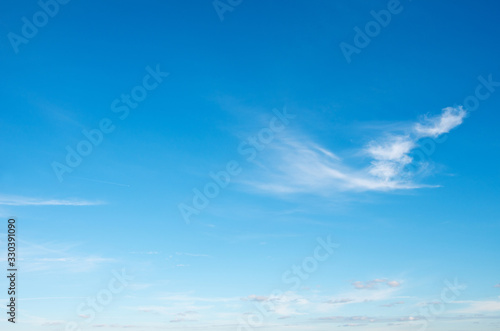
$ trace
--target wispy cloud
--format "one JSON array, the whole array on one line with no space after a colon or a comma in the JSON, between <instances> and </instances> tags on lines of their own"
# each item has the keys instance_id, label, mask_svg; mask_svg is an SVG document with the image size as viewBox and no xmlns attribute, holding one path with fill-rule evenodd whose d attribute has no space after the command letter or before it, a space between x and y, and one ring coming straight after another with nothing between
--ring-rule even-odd
<instances>
[{"instance_id":1,"label":"wispy cloud","mask_svg":"<svg viewBox=\"0 0 500 331\"><path fill-rule=\"evenodd\" d=\"M91 256L86 257L77 256L73 257L49 258L28 258L24 259L24 269L28 272L50 271L51 272L88 272L104 264L117 262L116 260L111 258L106 258Z\"/></svg>"},{"instance_id":2,"label":"wispy cloud","mask_svg":"<svg viewBox=\"0 0 500 331\"><path fill-rule=\"evenodd\" d=\"M389 180L397 176L407 164L412 163L412 158L408 155L415 146L415 141L407 135L405 136L389 136L381 142L376 142L372 141L366 149L366 152L375 160L371 162L371 166L368 172L373 176L381 178L384 180Z\"/></svg>"},{"instance_id":3,"label":"wispy cloud","mask_svg":"<svg viewBox=\"0 0 500 331\"><path fill-rule=\"evenodd\" d=\"M268 302L273 303L267 306L268 311L273 313L280 317L288 317L305 314L301 310L311 304L309 300L302 296L290 291L278 296L278 295L267 296L251 295L241 299L244 301L251 301L259 303Z\"/></svg>"},{"instance_id":4,"label":"wispy cloud","mask_svg":"<svg viewBox=\"0 0 500 331\"><path fill-rule=\"evenodd\" d=\"M17 300L22 301L26 301L49 300L68 300L81 299L85 299L85 297L80 297L76 296L78 297L47 297L29 298L21 298Z\"/></svg>"},{"instance_id":5,"label":"wispy cloud","mask_svg":"<svg viewBox=\"0 0 500 331\"><path fill-rule=\"evenodd\" d=\"M279 193L283 194L292 193L315 193L326 194L334 190L386 190L412 188L416 185L389 180L384 181L371 175L363 169L357 170L344 165L341 160L330 153L325 153L323 148L319 147L305 137L287 137L280 140L273 145L273 156L268 160L269 164L263 176L264 180L258 181L246 181L245 183L265 192Z\"/></svg>"},{"instance_id":6,"label":"wispy cloud","mask_svg":"<svg viewBox=\"0 0 500 331\"><path fill-rule=\"evenodd\" d=\"M82 255L76 252L72 252L74 247L79 246L76 244L60 244L51 242L49 243L40 244L24 241L20 241L23 245L23 269L26 272L37 272L62 273L89 272L101 266L116 263L116 259L97 256Z\"/></svg>"},{"instance_id":7,"label":"wispy cloud","mask_svg":"<svg viewBox=\"0 0 500 331\"><path fill-rule=\"evenodd\" d=\"M373 289L377 288L379 284L384 284L392 288L401 286L401 283L395 280L379 279L373 279L375 280L366 281L368 282L357 281L350 283L357 289Z\"/></svg>"},{"instance_id":8,"label":"wispy cloud","mask_svg":"<svg viewBox=\"0 0 500 331\"><path fill-rule=\"evenodd\" d=\"M464 118L466 117L467 113L462 106L457 107L448 107L443 109L443 113L439 116L431 117L425 117L423 123L416 123L415 130L418 135L422 137L437 137L442 134L449 132L456 127L462 124Z\"/></svg>"},{"instance_id":9,"label":"wispy cloud","mask_svg":"<svg viewBox=\"0 0 500 331\"><path fill-rule=\"evenodd\" d=\"M262 163L262 167L266 170L259 176L260 180L248 180L243 183L265 192L282 194L301 193L327 194L333 191L385 191L403 189L412 189L426 187L437 187L420 183L414 178L416 173L408 170L408 165L412 164L421 169L425 168L426 164L415 162L411 154L417 147L421 139L430 137L434 138L448 132L462 123L468 113L460 106L455 108L451 107L445 108L440 115L432 116L424 116L420 121L408 124L402 127L398 125L398 131L388 131L384 132L350 154L363 158L363 160L344 160L334 153L314 142L305 135L284 135L274 141L269 148L270 152Z\"/></svg>"},{"instance_id":10,"label":"wispy cloud","mask_svg":"<svg viewBox=\"0 0 500 331\"><path fill-rule=\"evenodd\" d=\"M254 294L241 297L198 297L187 294L180 294L157 298L166 303L158 306L144 306L134 308L140 312L158 315L169 315L171 320L190 318L196 317L199 321L206 322L216 316L222 317L225 322L230 317L234 319L242 316L241 312L246 311L243 315L254 315L264 311L272 318L279 320L294 317L297 321L302 316L310 321L317 320L318 323L329 321L341 323L371 323L379 320L374 318L365 316L334 316L322 317L336 310L341 310L345 313L349 311L357 311L361 306L366 307L373 306L373 302L388 303L402 305L403 301L398 301L401 297L394 294L401 289L385 286L369 291L352 290L350 294L338 294L334 299L315 293L301 294L291 291L269 295L262 295ZM345 305L357 305L351 309ZM219 313L222 308L225 313ZM197 313L188 313L193 310ZM396 322L402 319L397 317Z\"/></svg>"},{"instance_id":11,"label":"wispy cloud","mask_svg":"<svg viewBox=\"0 0 500 331\"><path fill-rule=\"evenodd\" d=\"M411 151L417 147L420 139L429 137L435 138L450 131L461 124L466 115L466 111L460 106L456 108L452 107L444 108L441 114L433 117L425 116L421 122L414 123L410 127L406 129L404 134L395 135L388 132L382 139L372 141L364 151L374 159L371 163L370 172L372 175L386 181L392 180L399 177L404 171L405 167L413 162L413 158L410 155Z\"/></svg>"},{"instance_id":12,"label":"wispy cloud","mask_svg":"<svg viewBox=\"0 0 500 331\"><path fill-rule=\"evenodd\" d=\"M453 313L474 314L484 313L491 312L500 312L500 301L489 300L481 301L474 301L455 301L454 304L467 304L467 307L453 311Z\"/></svg>"},{"instance_id":13,"label":"wispy cloud","mask_svg":"<svg viewBox=\"0 0 500 331\"><path fill-rule=\"evenodd\" d=\"M0 195L0 205L21 206L82 206L101 205L106 203L100 201L92 201L77 199L46 199L26 197L20 196L4 195Z\"/></svg>"}]
</instances>

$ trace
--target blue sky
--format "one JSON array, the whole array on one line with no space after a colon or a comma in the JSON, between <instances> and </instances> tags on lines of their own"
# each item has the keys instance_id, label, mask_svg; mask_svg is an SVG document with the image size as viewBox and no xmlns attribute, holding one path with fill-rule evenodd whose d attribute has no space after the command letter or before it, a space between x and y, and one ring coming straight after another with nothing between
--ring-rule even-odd
<instances>
[{"instance_id":1,"label":"blue sky","mask_svg":"<svg viewBox=\"0 0 500 331\"><path fill-rule=\"evenodd\" d=\"M500 282L498 262L499 165L500 49L494 38L500 33L497 2L469 3L418 1L234 1L56 2L14 1L1 4L1 113L0 214L3 219L0 244L5 247L8 216L18 217L19 263L18 324L1 319L2 330L155 330L329 330L340 327L364 330L495 330L500 328ZM8 301L2 289L2 307ZM0 262L6 266L6 252Z\"/></svg>"}]
</instances>

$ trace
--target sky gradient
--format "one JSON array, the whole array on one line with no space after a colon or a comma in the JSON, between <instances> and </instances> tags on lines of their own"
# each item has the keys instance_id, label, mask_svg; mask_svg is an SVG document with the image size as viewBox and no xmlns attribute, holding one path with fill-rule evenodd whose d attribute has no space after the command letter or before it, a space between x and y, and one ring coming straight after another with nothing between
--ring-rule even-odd
<instances>
[{"instance_id":1,"label":"sky gradient","mask_svg":"<svg viewBox=\"0 0 500 331\"><path fill-rule=\"evenodd\" d=\"M484 331L500 329L499 192L500 47L495 38L500 34L498 2L408 1L209 1L22 1L0 4L1 53L0 182L0 247L6 247L8 216L18 219L19 275L18 320L15 326L1 318L1 330L197 330L331 330L337 327L362 330ZM7 281L0 282L0 302L5 310ZM0 260L6 270L6 248Z\"/></svg>"}]
</instances>

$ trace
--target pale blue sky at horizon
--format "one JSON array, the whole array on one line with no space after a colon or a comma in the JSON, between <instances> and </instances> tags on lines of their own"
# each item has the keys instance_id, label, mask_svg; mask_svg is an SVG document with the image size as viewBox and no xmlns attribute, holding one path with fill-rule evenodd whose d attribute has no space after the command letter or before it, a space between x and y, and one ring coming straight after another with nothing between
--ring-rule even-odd
<instances>
[{"instance_id":1,"label":"pale blue sky at horizon","mask_svg":"<svg viewBox=\"0 0 500 331\"><path fill-rule=\"evenodd\" d=\"M499 191L500 47L494 38L500 34L498 2L409 1L179 1L26 1L2 3L0 12L2 89L0 188L0 266L7 270L7 218L16 216L19 255L18 314L15 326L7 321L7 280L1 281L2 330L180 330L329 330L340 327L362 330L500 330Z\"/></svg>"}]
</instances>

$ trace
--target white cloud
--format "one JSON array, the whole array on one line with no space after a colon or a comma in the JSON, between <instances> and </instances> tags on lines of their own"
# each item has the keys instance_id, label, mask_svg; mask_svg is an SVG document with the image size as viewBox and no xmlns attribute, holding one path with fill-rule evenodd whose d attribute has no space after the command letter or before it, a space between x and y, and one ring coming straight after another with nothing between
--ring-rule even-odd
<instances>
[{"instance_id":1,"label":"white cloud","mask_svg":"<svg viewBox=\"0 0 500 331\"><path fill-rule=\"evenodd\" d=\"M415 142L408 136L390 136L382 145L371 143L368 149L369 154L376 160L389 161L400 161L408 159L407 155L415 145Z\"/></svg>"},{"instance_id":2,"label":"white cloud","mask_svg":"<svg viewBox=\"0 0 500 331\"><path fill-rule=\"evenodd\" d=\"M87 272L92 270L103 264L116 262L116 260L111 258L93 257L59 257L55 258L25 258L23 263L25 272L37 272L42 271L59 272Z\"/></svg>"},{"instance_id":3,"label":"white cloud","mask_svg":"<svg viewBox=\"0 0 500 331\"><path fill-rule=\"evenodd\" d=\"M84 255L74 252L70 252L79 244L65 244L52 242L43 244L39 244L26 241L21 241L23 248L23 270L26 272L39 272L62 273L89 272L105 264L115 263L116 259L97 256Z\"/></svg>"},{"instance_id":4,"label":"white cloud","mask_svg":"<svg viewBox=\"0 0 500 331\"><path fill-rule=\"evenodd\" d=\"M381 180L364 169L357 170L344 165L340 159L331 157L328 153L324 153L322 148L318 148L315 144L302 137L296 139L288 137L275 142L269 147L273 155L268 159L269 164L264 174L258 178L265 177L259 181L247 181L243 183L263 191L283 194L294 193L311 193L327 194L334 190L355 190L359 191L368 190L386 190L416 188L415 184L392 180Z\"/></svg>"},{"instance_id":5,"label":"white cloud","mask_svg":"<svg viewBox=\"0 0 500 331\"><path fill-rule=\"evenodd\" d=\"M442 114L432 117L425 117L422 121L407 125L403 128L398 127L399 132L385 132L378 138L372 140L365 146L351 154L365 157L368 162L368 166L362 166L360 160L343 160L336 154L317 144L306 137L298 135L292 136L283 134L274 140L261 154L265 161L260 163L265 170L261 175L252 177L260 180L248 180L242 182L264 192L281 194L300 193L311 193L327 195L333 191L385 191L401 189L412 189L426 187L437 187L420 184L416 181L415 175L423 173L427 168L427 164L414 162L411 154L418 146L419 140L426 137L436 137L451 130L461 124L467 113L461 106L457 108L450 107L443 109ZM408 167L412 163L418 171L409 171ZM349 163L358 165L351 167Z\"/></svg>"},{"instance_id":6,"label":"white cloud","mask_svg":"<svg viewBox=\"0 0 500 331\"><path fill-rule=\"evenodd\" d=\"M369 171L372 175L387 181L398 176L402 172L404 167L412 162L412 158L408 155L415 146L415 141L408 136L391 136L381 143L371 142L366 150L367 153L375 160L371 162L371 165Z\"/></svg>"},{"instance_id":7,"label":"white cloud","mask_svg":"<svg viewBox=\"0 0 500 331\"><path fill-rule=\"evenodd\" d=\"M395 280L390 281L386 279L375 279L368 281L364 282L360 281L356 281L351 283L356 289L373 289L378 288L378 284L385 284L389 287L393 288L401 286L401 283Z\"/></svg>"},{"instance_id":8,"label":"white cloud","mask_svg":"<svg viewBox=\"0 0 500 331\"><path fill-rule=\"evenodd\" d=\"M44 199L27 197L6 195L0 195L0 205L21 206L82 206L101 205L105 202L97 201L91 201L75 199L63 200L65 199Z\"/></svg>"},{"instance_id":9,"label":"white cloud","mask_svg":"<svg viewBox=\"0 0 500 331\"><path fill-rule=\"evenodd\" d=\"M401 286L401 283L397 281L388 281L386 284L391 287L397 287Z\"/></svg>"},{"instance_id":10,"label":"white cloud","mask_svg":"<svg viewBox=\"0 0 500 331\"><path fill-rule=\"evenodd\" d=\"M437 137L442 134L447 133L456 127L462 124L464 118L466 117L467 113L462 106L457 107L448 107L443 109L443 113L439 116L432 117L430 118L426 117L423 123L417 123L415 126L415 130L420 137Z\"/></svg>"},{"instance_id":11,"label":"white cloud","mask_svg":"<svg viewBox=\"0 0 500 331\"><path fill-rule=\"evenodd\" d=\"M386 181L397 178L404 174L405 167L413 162L413 160L410 154L418 145L418 141L422 138L429 137L435 138L443 134L448 132L462 123L467 113L461 106L456 108L450 107L444 108L440 115L432 117L425 117L422 123L418 122L412 125L410 129L406 129L407 133L396 135L388 135L380 141L371 141L365 152L375 159L370 168L370 172L373 176L378 177Z\"/></svg>"},{"instance_id":12,"label":"white cloud","mask_svg":"<svg viewBox=\"0 0 500 331\"><path fill-rule=\"evenodd\" d=\"M453 313L476 314L490 312L500 312L500 301L488 300L490 301L456 301L453 303L460 304L466 304L469 306L464 308L453 311Z\"/></svg>"}]
</instances>

